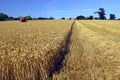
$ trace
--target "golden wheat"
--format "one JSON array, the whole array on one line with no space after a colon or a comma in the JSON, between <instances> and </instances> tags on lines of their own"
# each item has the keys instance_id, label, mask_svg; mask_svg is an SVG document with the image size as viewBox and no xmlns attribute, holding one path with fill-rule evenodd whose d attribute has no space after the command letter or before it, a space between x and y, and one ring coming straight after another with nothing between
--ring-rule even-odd
<instances>
[{"instance_id":1,"label":"golden wheat","mask_svg":"<svg viewBox=\"0 0 120 80\"><path fill-rule=\"evenodd\" d=\"M119 80L120 78L120 32L119 21L99 21L90 21L88 20L80 21L58 20L48 20L50 21L44 20L46 21L30 21L23 23L16 21L10 21L0 22L0 76L0 80L52 80L50 79L57 80ZM59 66L60 64L61 66L60 71L58 70ZM63 59L63 63L64 64L60 63ZM55 69L59 71L55 72ZM65 60L64 58L66 55Z\"/></svg>"},{"instance_id":2,"label":"golden wheat","mask_svg":"<svg viewBox=\"0 0 120 80\"><path fill-rule=\"evenodd\" d=\"M54 66L54 62L60 58L56 57L60 55L59 50L62 47L60 46L64 46L66 37L70 29L70 27L73 21L54 21L50 20L52 21L30 21L23 23L16 21L10 21L0 22L0 80L45 80L50 79L50 70L51 72Z\"/></svg>"},{"instance_id":3,"label":"golden wheat","mask_svg":"<svg viewBox=\"0 0 120 80\"><path fill-rule=\"evenodd\" d=\"M68 55L65 60L64 65L65 65L63 69L58 73L54 74L53 79L56 80L119 80L120 78L120 36L120 32L115 28L120 28L120 27L116 25L116 26L114 29L114 25L110 25L110 29L108 22L111 23L115 23L117 24L119 22L109 21L87 21L83 20L85 21L76 21L73 28L73 33L71 38L71 42L69 46L70 47L70 51ZM99 22L99 26L98 24ZM105 25L107 26L104 26ZM103 29L104 28L106 29Z\"/></svg>"}]
</instances>

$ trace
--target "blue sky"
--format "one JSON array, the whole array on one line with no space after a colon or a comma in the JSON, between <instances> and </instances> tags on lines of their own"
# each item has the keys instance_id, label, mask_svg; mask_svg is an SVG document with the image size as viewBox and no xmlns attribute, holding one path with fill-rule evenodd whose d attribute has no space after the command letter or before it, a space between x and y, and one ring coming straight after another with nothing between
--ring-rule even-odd
<instances>
[{"instance_id":1,"label":"blue sky","mask_svg":"<svg viewBox=\"0 0 120 80\"><path fill-rule=\"evenodd\" d=\"M30 15L33 17L50 17L52 16L56 18L67 17L65 18L73 17L75 18L76 16L81 15L88 16L92 15L95 16L99 16L96 14L92 14L100 8L104 8L106 11L107 16L106 14L107 18L108 17L110 13L114 13L118 19L119 17L120 19L120 9L119 4L120 6L120 0L1 0L0 3L0 12L2 12L14 17Z\"/></svg>"}]
</instances>

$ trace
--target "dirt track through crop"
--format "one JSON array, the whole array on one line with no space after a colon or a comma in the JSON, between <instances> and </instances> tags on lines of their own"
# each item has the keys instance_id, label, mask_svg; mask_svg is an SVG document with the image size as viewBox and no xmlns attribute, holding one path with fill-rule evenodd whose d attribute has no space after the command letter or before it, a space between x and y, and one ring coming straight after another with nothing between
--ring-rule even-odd
<instances>
[{"instance_id":1,"label":"dirt track through crop","mask_svg":"<svg viewBox=\"0 0 120 80\"><path fill-rule=\"evenodd\" d=\"M69 51L68 55L66 55L64 62L63 66L64 65L63 69L61 69L61 71L57 73L56 72L53 76L53 80L78 80L74 78L78 75L76 75L75 74L77 73L76 68L78 70L82 68L82 65L79 64L79 61L81 61L81 58L84 52L83 46L81 41L79 41L80 39L80 37L78 37L80 31L80 27L79 29L77 22L75 21L74 25L71 27L73 27L72 30L72 34L69 46L68 46L70 51ZM79 76L83 76L81 75L79 75Z\"/></svg>"},{"instance_id":2,"label":"dirt track through crop","mask_svg":"<svg viewBox=\"0 0 120 80\"><path fill-rule=\"evenodd\" d=\"M59 56L57 55L59 57L55 58L55 60L54 61L57 61L54 63L54 69L52 71L50 71L50 76L52 79L53 75L55 72L59 72L63 68L63 62L65 60L65 57L69 53L70 50L69 50L69 45L71 40L72 32L73 31L73 26L75 22L72 23L70 31L68 33L67 37L66 37L66 39L65 39L65 45L61 47L59 50L60 50L60 51L58 51L60 55ZM63 51L62 49L64 49ZM62 51L60 52L60 51Z\"/></svg>"}]
</instances>

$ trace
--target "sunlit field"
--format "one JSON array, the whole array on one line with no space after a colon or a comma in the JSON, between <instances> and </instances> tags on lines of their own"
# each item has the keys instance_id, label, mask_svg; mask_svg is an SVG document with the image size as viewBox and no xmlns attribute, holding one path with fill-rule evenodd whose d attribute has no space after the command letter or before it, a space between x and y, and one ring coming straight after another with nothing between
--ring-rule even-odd
<instances>
[{"instance_id":1,"label":"sunlit field","mask_svg":"<svg viewBox=\"0 0 120 80\"><path fill-rule=\"evenodd\" d=\"M73 27L73 33L71 39L70 47L70 51L66 59L65 60L65 66L61 71L60 73L56 73L54 76L54 80L58 79L63 80L67 80L65 79L72 80L119 80L120 78L120 28L119 24L120 25L119 21L76 21Z\"/></svg>"},{"instance_id":2,"label":"sunlit field","mask_svg":"<svg viewBox=\"0 0 120 80\"><path fill-rule=\"evenodd\" d=\"M52 74L53 68L54 70L54 65L58 65L54 63L59 62L59 56L64 55L60 52L63 51L64 51L65 41L68 33L69 33L71 25L73 21L59 21L55 20L57 21L34 21L22 22L24 23L17 21L10 21L0 22L0 72L0 80L38 80L42 79L44 80L49 79L49 78Z\"/></svg>"},{"instance_id":3,"label":"sunlit field","mask_svg":"<svg viewBox=\"0 0 120 80\"><path fill-rule=\"evenodd\" d=\"M6 21L0 22L0 80L120 80L120 21L104 20L51 20L33 20L25 22L15 21Z\"/></svg>"}]
</instances>

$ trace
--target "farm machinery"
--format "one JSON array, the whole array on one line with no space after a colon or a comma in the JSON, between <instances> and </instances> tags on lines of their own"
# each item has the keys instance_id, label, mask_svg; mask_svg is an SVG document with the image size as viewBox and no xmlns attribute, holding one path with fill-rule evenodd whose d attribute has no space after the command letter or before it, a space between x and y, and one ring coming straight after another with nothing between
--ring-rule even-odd
<instances>
[{"instance_id":1,"label":"farm machinery","mask_svg":"<svg viewBox=\"0 0 120 80\"><path fill-rule=\"evenodd\" d=\"M19 17L20 22L26 22L26 19L23 17Z\"/></svg>"}]
</instances>

